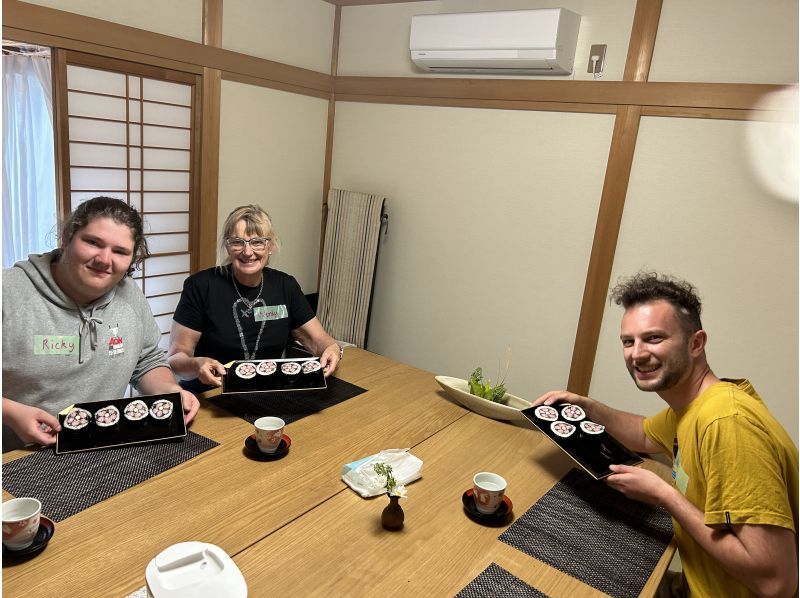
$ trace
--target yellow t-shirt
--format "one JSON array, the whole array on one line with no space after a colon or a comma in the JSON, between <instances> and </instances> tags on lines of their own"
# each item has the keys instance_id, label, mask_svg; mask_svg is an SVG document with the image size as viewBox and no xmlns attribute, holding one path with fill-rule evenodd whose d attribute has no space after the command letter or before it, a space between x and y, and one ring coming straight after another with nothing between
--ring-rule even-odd
<instances>
[{"instance_id":1,"label":"yellow t-shirt","mask_svg":"<svg viewBox=\"0 0 800 598\"><path fill-rule=\"evenodd\" d=\"M773 525L798 531L798 450L782 426L770 413L748 380L723 380L704 391L685 408L677 412L669 408L644 421L644 433L673 460L673 483L686 498L704 513L706 526L719 526L742 524ZM676 538L686 580L692 597L731 598L755 595L723 570L716 560L706 553L673 518Z\"/></svg>"}]
</instances>

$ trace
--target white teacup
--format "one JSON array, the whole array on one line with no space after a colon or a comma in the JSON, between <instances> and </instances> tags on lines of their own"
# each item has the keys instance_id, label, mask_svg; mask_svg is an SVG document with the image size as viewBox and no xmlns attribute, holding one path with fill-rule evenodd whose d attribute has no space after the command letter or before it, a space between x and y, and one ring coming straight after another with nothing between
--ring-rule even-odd
<instances>
[{"instance_id":1,"label":"white teacup","mask_svg":"<svg viewBox=\"0 0 800 598\"><path fill-rule=\"evenodd\" d=\"M473 489L475 504L478 511L483 514L492 514L496 512L502 501L506 487L506 480L497 474L489 472L479 472L473 478Z\"/></svg>"},{"instance_id":2,"label":"white teacup","mask_svg":"<svg viewBox=\"0 0 800 598\"><path fill-rule=\"evenodd\" d=\"M8 550L19 550L29 547L33 542L40 524L41 508L41 502L34 498L17 498L2 503L2 543Z\"/></svg>"},{"instance_id":3,"label":"white teacup","mask_svg":"<svg viewBox=\"0 0 800 598\"><path fill-rule=\"evenodd\" d=\"M261 417L255 421L256 436L256 440L259 450L264 453L274 453L277 449L281 441L285 424L284 420L277 417Z\"/></svg>"}]
</instances>

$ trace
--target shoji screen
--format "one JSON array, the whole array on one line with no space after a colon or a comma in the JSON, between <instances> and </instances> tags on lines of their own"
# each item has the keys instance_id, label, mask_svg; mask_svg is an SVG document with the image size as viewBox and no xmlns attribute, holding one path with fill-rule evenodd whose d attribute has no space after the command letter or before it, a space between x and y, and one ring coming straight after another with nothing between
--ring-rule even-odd
<instances>
[{"instance_id":1,"label":"shoji screen","mask_svg":"<svg viewBox=\"0 0 800 598\"><path fill-rule=\"evenodd\" d=\"M87 199L100 195L117 197L136 207L143 215L147 240L152 255L134 276L147 297L162 333L162 347L167 347L172 316L180 295L183 281L192 269L192 222L196 172L194 144L199 137L195 130L198 85L195 76L67 52L63 67L65 79L61 84L62 134L62 176L65 210L71 210Z\"/></svg>"}]
</instances>

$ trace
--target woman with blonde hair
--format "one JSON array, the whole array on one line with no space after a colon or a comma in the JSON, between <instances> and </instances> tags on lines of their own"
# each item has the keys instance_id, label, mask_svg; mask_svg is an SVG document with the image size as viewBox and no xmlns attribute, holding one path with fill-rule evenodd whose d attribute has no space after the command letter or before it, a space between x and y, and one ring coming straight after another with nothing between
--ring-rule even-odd
<instances>
[{"instance_id":1,"label":"woman with blonde hair","mask_svg":"<svg viewBox=\"0 0 800 598\"><path fill-rule=\"evenodd\" d=\"M270 256L280 247L269 215L258 205L246 205L234 209L226 219L220 241L218 266L195 273L186 280L173 320L168 358L173 371L182 379L184 387L199 391L221 385L221 377L225 372L223 364L235 360L251 360L281 357L292 337L297 340L308 350L319 358L325 375L331 375L341 358L341 348L324 330L293 276L268 267Z\"/></svg>"}]
</instances>

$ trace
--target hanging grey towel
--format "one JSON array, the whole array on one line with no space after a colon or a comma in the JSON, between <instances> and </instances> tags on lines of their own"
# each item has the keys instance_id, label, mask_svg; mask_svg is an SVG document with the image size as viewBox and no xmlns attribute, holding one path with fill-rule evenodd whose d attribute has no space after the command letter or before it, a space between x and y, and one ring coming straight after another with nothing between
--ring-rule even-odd
<instances>
[{"instance_id":1,"label":"hanging grey towel","mask_svg":"<svg viewBox=\"0 0 800 598\"><path fill-rule=\"evenodd\" d=\"M337 340L347 342L363 348L365 344L369 312L377 254L382 212L385 198L380 196L331 188L328 197L328 211L319 294L318 316L326 331Z\"/></svg>"}]
</instances>

